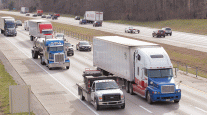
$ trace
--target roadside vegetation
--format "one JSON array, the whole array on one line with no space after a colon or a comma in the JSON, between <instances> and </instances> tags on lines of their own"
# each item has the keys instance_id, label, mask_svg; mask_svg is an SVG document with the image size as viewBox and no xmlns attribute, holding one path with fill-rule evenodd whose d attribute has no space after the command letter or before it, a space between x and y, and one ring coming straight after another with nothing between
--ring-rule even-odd
<instances>
[{"instance_id":1,"label":"roadside vegetation","mask_svg":"<svg viewBox=\"0 0 207 115\"><path fill-rule=\"evenodd\" d=\"M12 76L8 75L10 74L6 72L4 66L0 60L0 114L3 115L1 114L6 115L11 115L10 111L9 100L9 86L12 85L17 85L13 79ZM29 115L29 113L25 112L23 113L18 113L13 115ZM33 113L31 113L31 115L36 115Z\"/></svg>"},{"instance_id":2,"label":"roadside vegetation","mask_svg":"<svg viewBox=\"0 0 207 115\"><path fill-rule=\"evenodd\" d=\"M198 75L207 78L207 69L206 71L207 63L207 53L202 52L185 48L178 47L164 44L160 43L157 44L159 44L165 48L171 59L174 66L175 67L177 67L179 63L179 69L183 71L185 71L185 65L188 65L188 73L192 73L195 74L195 68L198 67ZM167 26L172 28L173 30L193 33L197 33L202 34L199 30L202 30L204 35L204 31L207 30L207 27L204 27L205 24L207 24L207 20L205 23L203 19L197 19L193 20L173 20L154 22L139 22L119 21L107 21L117 23L134 25L150 27L159 28ZM67 25L55 22L52 22L54 28L66 31L67 32L72 32L76 34L77 35L83 35L88 37L91 39L95 36L112 36L116 35L117 36L121 36L116 34L86 28L69 25ZM12 15L15 19L19 19L23 21L27 20L32 18L26 17L16 16ZM145 41L147 40L143 40L141 41ZM3 15L4 14L0 14L1 15ZM135 39L133 38L132 38L130 39Z\"/></svg>"}]
</instances>

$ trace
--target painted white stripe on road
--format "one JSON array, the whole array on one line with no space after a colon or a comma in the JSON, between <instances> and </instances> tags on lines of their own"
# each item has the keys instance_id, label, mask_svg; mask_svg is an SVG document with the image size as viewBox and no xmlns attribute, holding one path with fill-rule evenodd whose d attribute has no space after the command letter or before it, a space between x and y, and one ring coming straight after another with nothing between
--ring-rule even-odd
<instances>
[{"instance_id":1,"label":"painted white stripe on road","mask_svg":"<svg viewBox=\"0 0 207 115\"><path fill-rule=\"evenodd\" d=\"M91 108L83 101L76 95L70 90L59 81L52 75L40 65L33 60L35 59L33 59L21 50L18 46L13 43L8 39L7 40L11 43L17 48L25 55L29 58L41 68L49 75L61 85L72 94L81 102L91 110L94 114L99 115L98 113Z\"/></svg>"},{"instance_id":2,"label":"painted white stripe on road","mask_svg":"<svg viewBox=\"0 0 207 115\"><path fill-rule=\"evenodd\" d=\"M195 108L205 113L207 113L207 111L204 110L200 108L196 107Z\"/></svg>"},{"instance_id":3,"label":"painted white stripe on road","mask_svg":"<svg viewBox=\"0 0 207 115\"><path fill-rule=\"evenodd\" d=\"M145 110L150 113L154 113L144 107L140 105L139 106Z\"/></svg>"}]
</instances>

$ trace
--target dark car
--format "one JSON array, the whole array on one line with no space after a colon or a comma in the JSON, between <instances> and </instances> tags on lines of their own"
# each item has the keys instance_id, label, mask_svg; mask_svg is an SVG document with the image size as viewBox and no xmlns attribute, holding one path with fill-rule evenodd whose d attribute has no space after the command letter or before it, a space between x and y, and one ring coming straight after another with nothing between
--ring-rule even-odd
<instances>
[{"instance_id":1,"label":"dark car","mask_svg":"<svg viewBox=\"0 0 207 115\"><path fill-rule=\"evenodd\" d=\"M157 31L153 31L152 36L155 37L153 36L159 37L163 37L161 36L165 37L165 31L163 30L155 30Z\"/></svg>"},{"instance_id":2,"label":"dark car","mask_svg":"<svg viewBox=\"0 0 207 115\"><path fill-rule=\"evenodd\" d=\"M73 44L72 46L69 42L65 42L64 44L65 50L67 54L67 56L72 55L73 56L74 55Z\"/></svg>"},{"instance_id":3,"label":"dark car","mask_svg":"<svg viewBox=\"0 0 207 115\"><path fill-rule=\"evenodd\" d=\"M16 20L16 28L18 26L22 26L22 21L20 20Z\"/></svg>"},{"instance_id":4,"label":"dark car","mask_svg":"<svg viewBox=\"0 0 207 115\"><path fill-rule=\"evenodd\" d=\"M95 21L94 20L93 27L102 26L102 21Z\"/></svg>"},{"instance_id":5,"label":"dark car","mask_svg":"<svg viewBox=\"0 0 207 115\"><path fill-rule=\"evenodd\" d=\"M168 27L163 28L161 29L164 30L166 35L168 35L168 33L171 37L172 33L172 29Z\"/></svg>"},{"instance_id":6,"label":"dark car","mask_svg":"<svg viewBox=\"0 0 207 115\"><path fill-rule=\"evenodd\" d=\"M75 20L80 20L80 16L75 16Z\"/></svg>"},{"instance_id":7,"label":"dark car","mask_svg":"<svg viewBox=\"0 0 207 115\"><path fill-rule=\"evenodd\" d=\"M46 18L46 15L42 15L41 18Z\"/></svg>"},{"instance_id":8,"label":"dark car","mask_svg":"<svg viewBox=\"0 0 207 115\"><path fill-rule=\"evenodd\" d=\"M36 17L37 17L37 14L34 14L31 16Z\"/></svg>"},{"instance_id":9,"label":"dark car","mask_svg":"<svg viewBox=\"0 0 207 115\"><path fill-rule=\"evenodd\" d=\"M26 16L30 16L30 14L28 13L26 13Z\"/></svg>"},{"instance_id":10,"label":"dark car","mask_svg":"<svg viewBox=\"0 0 207 115\"><path fill-rule=\"evenodd\" d=\"M54 15L52 16L52 20L57 20L58 18L58 16Z\"/></svg>"},{"instance_id":11,"label":"dark car","mask_svg":"<svg viewBox=\"0 0 207 115\"><path fill-rule=\"evenodd\" d=\"M76 49L80 51L82 50L87 51L91 51L91 46L88 41L81 41L76 45Z\"/></svg>"},{"instance_id":12,"label":"dark car","mask_svg":"<svg viewBox=\"0 0 207 115\"><path fill-rule=\"evenodd\" d=\"M79 22L79 24L87 24L87 20L85 19L81 19Z\"/></svg>"}]
</instances>

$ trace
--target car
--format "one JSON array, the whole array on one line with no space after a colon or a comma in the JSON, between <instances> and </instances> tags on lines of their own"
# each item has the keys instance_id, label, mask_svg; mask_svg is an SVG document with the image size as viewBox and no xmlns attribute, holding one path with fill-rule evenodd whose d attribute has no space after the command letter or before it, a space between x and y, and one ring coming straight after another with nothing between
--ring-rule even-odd
<instances>
[{"instance_id":1,"label":"car","mask_svg":"<svg viewBox=\"0 0 207 115\"><path fill-rule=\"evenodd\" d=\"M168 35L168 33L171 37L172 33L172 29L168 27L163 28L161 29L164 30L166 35Z\"/></svg>"},{"instance_id":2,"label":"car","mask_svg":"<svg viewBox=\"0 0 207 115\"><path fill-rule=\"evenodd\" d=\"M76 50L82 51L81 50L87 51L91 51L91 46L88 41L79 41L77 45L76 46Z\"/></svg>"},{"instance_id":3,"label":"car","mask_svg":"<svg viewBox=\"0 0 207 115\"><path fill-rule=\"evenodd\" d=\"M94 20L93 27L102 26L102 21L95 21Z\"/></svg>"},{"instance_id":4,"label":"car","mask_svg":"<svg viewBox=\"0 0 207 115\"><path fill-rule=\"evenodd\" d=\"M54 15L52 16L52 20L57 20L58 18L58 16Z\"/></svg>"},{"instance_id":5,"label":"car","mask_svg":"<svg viewBox=\"0 0 207 115\"><path fill-rule=\"evenodd\" d=\"M66 41L64 44L65 50L67 54L67 56L73 55L72 56L74 55L73 45L72 45L68 42Z\"/></svg>"},{"instance_id":6,"label":"car","mask_svg":"<svg viewBox=\"0 0 207 115\"><path fill-rule=\"evenodd\" d=\"M16 22L16 26L22 26L22 21L20 20L16 20L15 24Z\"/></svg>"},{"instance_id":7,"label":"car","mask_svg":"<svg viewBox=\"0 0 207 115\"><path fill-rule=\"evenodd\" d=\"M140 33L140 30L134 28L130 26L126 28L125 29L125 33Z\"/></svg>"},{"instance_id":8,"label":"car","mask_svg":"<svg viewBox=\"0 0 207 115\"><path fill-rule=\"evenodd\" d=\"M75 20L80 20L80 16L75 16Z\"/></svg>"},{"instance_id":9,"label":"car","mask_svg":"<svg viewBox=\"0 0 207 115\"><path fill-rule=\"evenodd\" d=\"M51 19L51 15L46 15L46 19Z\"/></svg>"},{"instance_id":10,"label":"car","mask_svg":"<svg viewBox=\"0 0 207 115\"><path fill-rule=\"evenodd\" d=\"M159 37L163 37L161 36L165 37L165 31L163 30L155 30L157 31L153 31L152 36L155 37L153 36Z\"/></svg>"},{"instance_id":11,"label":"car","mask_svg":"<svg viewBox=\"0 0 207 115\"><path fill-rule=\"evenodd\" d=\"M65 39L64 36L64 34L62 33L56 33L55 36L56 39Z\"/></svg>"},{"instance_id":12,"label":"car","mask_svg":"<svg viewBox=\"0 0 207 115\"><path fill-rule=\"evenodd\" d=\"M60 14L56 13L54 13L53 16L61 17L60 16Z\"/></svg>"},{"instance_id":13,"label":"car","mask_svg":"<svg viewBox=\"0 0 207 115\"><path fill-rule=\"evenodd\" d=\"M46 18L46 15L42 15L41 18Z\"/></svg>"},{"instance_id":14,"label":"car","mask_svg":"<svg viewBox=\"0 0 207 115\"><path fill-rule=\"evenodd\" d=\"M85 19L81 19L79 22L79 24L87 24L87 20Z\"/></svg>"},{"instance_id":15,"label":"car","mask_svg":"<svg viewBox=\"0 0 207 115\"><path fill-rule=\"evenodd\" d=\"M37 14L34 14L31 16L36 17L37 17Z\"/></svg>"},{"instance_id":16,"label":"car","mask_svg":"<svg viewBox=\"0 0 207 115\"><path fill-rule=\"evenodd\" d=\"M26 16L30 16L30 14L28 13L26 13Z\"/></svg>"}]
</instances>

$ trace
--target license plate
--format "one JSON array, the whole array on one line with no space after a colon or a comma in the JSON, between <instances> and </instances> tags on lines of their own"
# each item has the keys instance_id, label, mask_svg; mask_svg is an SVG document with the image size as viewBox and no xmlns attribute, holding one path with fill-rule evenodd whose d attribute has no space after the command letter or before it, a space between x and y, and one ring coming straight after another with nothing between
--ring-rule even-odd
<instances>
[{"instance_id":1,"label":"license plate","mask_svg":"<svg viewBox=\"0 0 207 115\"><path fill-rule=\"evenodd\" d=\"M166 99L166 101L170 101L170 99Z\"/></svg>"}]
</instances>

